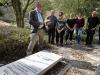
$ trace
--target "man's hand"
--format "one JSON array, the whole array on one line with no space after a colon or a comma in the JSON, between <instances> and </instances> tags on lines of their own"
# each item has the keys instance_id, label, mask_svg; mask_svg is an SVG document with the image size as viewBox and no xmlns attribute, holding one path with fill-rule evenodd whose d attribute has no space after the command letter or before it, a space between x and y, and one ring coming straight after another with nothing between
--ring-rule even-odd
<instances>
[{"instance_id":1,"label":"man's hand","mask_svg":"<svg viewBox=\"0 0 100 75\"><path fill-rule=\"evenodd\" d=\"M72 28L69 30L73 31L75 29Z\"/></svg>"},{"instance_id":2,"label":"man's hand","mask_svg":"<svg viewBox=\"0 0 100 75\"><path fill-rule=\"evenodd\" d=\"M61 30L58 30L59 35L61 32Z\"/></svg>"},{"instance_id":3,"label":"man's hand","mask_svg":"<svg viewBox=\"0 0 100 75\"><path fill-rule=\"evenodd\" d=\"M46 23L44 22L40 22L40 25L44 25Z\"/></svg>"},{"instance_id":4,"label":"man's hand","mask_svg":"<svg viewBox=\"0 0 100 75\"><path fill-rule=\"evenodd\" d=\"M95 30L95 28L90 29L93 30Z\"/></svg>"}]
</instances>

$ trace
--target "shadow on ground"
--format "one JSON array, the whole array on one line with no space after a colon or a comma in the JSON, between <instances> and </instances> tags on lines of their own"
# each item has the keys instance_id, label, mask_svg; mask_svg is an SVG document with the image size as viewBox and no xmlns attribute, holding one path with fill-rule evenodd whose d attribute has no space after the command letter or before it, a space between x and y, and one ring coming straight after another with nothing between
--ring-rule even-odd
<instances>
[{"instance_id":1,"label":"shadow on ground","mask_svg":"<svg viewBox=\"0 0 100 75\"><path fill-rule=\"evenodd\" d=\"M77 60L67 60L65 61L69 63L73 66L72 67L81 69L94 71L96 70L97 66L93 66L90 62L81 61Z\"/></svg>"}]
</instances>

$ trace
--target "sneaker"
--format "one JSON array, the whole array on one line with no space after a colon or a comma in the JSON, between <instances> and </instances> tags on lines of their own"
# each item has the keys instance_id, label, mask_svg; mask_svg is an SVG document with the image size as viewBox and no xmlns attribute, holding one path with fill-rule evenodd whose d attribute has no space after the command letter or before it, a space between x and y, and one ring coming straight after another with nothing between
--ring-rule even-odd
<instances>
[{"instance_id":1,"label":"sneaker","mask_svg":"<svg viewBox=\"0 0 100 75\"><path fill-rule=\"evenodd\" d=\"M80 42L77 43L80 44Z\"/></svg>"},{"instance_id":2,"label":"sneaker","mask_svg":"<svg viewBox=\"0 0 100 75\"><path fill-rule=\"evenodd\" d=\"M84 45L89 45L87 43Z\"/></svg>"},{"instance_id":3,"label":"sneaker","mask_svg":"<svg viewBox=\"0 0 100 75\"><path fill-rule=\"evenodd\" d=\"M31 52L27 52L26 55L27 56L31 55L33 53Z\"/></svg>"},{"instance_id":4,"label":"sneaker","mask_svg":"<svg viewBox=\"0 0 100 75\"><path fill-rule=\"evenodd\" d=\"M66 40L65 45L68 45L68 42Z\"/></svg>"},{"instance_id":5,"label":"sneaker","mask_svg":"<svg viewBox=\"0 0 100 75\"><path fill-rule=\"evenodd\" d=\"M73 44L71 40L70 43L71 46Z\"/></svg>"},{"instance_id":6,"label":"sneaker","mask_svg":"<svg viewBox=\"0 0 100 75\"><path fill-rule=\"evenodd\" d=\"M97 44L100 45L100 42Z\"/></svg>"},{"instance_id":7,"label":"sneaker","mask_svg":"<svg viewBox=\"0 0 100 75\"><path fill-rule=\"evenodd\" d=\"M91 44L87 45L90 47L93 47L93 45Z\"/></svg>"},{"instance_id":8,"label":"sneaker","mask_svg":"<svg viewBox=\"0 0 100 75\"><path fill-rule=\"evenodd\" d=\"M55 44L58 46L58 43Z\"/></svg>"},{"instance_id":9,"label":"sneaker","mask_svg":"<svg viewBox=\"0 0 100 75\"><path fill-rule=\"evenodd\" d=\"M63 44L61 44L59 45L63 47Z\"/></svg>"}]
</instances>

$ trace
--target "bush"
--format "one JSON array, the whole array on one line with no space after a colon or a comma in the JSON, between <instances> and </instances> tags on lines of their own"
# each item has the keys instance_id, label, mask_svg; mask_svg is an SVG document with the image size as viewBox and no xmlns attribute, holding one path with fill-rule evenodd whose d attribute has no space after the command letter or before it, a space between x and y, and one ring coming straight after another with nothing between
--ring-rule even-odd
<instances>
[{"instance_id":1,"label":"bush","mask_svg":"<svg viewBox=\"0 0 100 75\"><path fill-rule=\"evenodd\" d=\"M20 58L25 57L27 48L30 40L30 34L29 36L30 32L30 29L26 27L27 28L20 28L12 26L0 26L0 61L12 62L13 61L20 59ZM47 36L45 36L44 46L43 47L44 49L48 48L52 48L47 42ZM39 47L38 43L37 42L39 41L36 41L36 44L33 51L35 51L33 53L38 51Z\"/></svg>"},{"instance_id":2,"label":"bush","mask_svg":"<svg viewBox=\"0 0 100 75\"><path fill-rule=\"evenodd\" d=\"M0 16L4 16L4 13L2 9L0 7Z\"/></svg>"},{"instance_id":3,"label":"bush","mask_svg":"<svg viewBox=\"0 0 100 75\"><path fill-rule=\"evenodd\" d=\"M30 32L29 29L21 28L19 28L11 26L1 26L0 29L0 56L4 57L7 56L5 57L9 56L7 57L12 57L16 56L17 58L18 59L25 56L25 53L27 49L28 43L29 45L29 41L30 35L29 37Z\"/></svg>"}]
</instances>

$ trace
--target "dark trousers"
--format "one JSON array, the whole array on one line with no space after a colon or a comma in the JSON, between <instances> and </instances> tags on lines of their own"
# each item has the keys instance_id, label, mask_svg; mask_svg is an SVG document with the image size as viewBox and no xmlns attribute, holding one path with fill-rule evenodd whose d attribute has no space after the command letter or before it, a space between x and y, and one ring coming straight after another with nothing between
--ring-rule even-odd
<instances>
[{"instance_id":1,"label":"dark trousers","mask_svg":"<svg viewBox=\"0 0 100 75\"><path fill-rule=\"evenodd\" d=\"M48 29L48 42L53 44L54 42L55 31L55 27L54 29Z\"/></svg>"},{"instance_id":2,"label":"dark trousers","mask_svg":"<svg viewBox=\"0 0 100 75\"><path fill-rule=\"evenodd\" d=\"M67 41L70 34L70 41L72 41L73 33L74 31L67 30L69 31L66 33L66 39L65 40Z\"/></svg>"},{"instance_id":3,"label":"dark trousers","mask_svg":"<svg viewBox=\"0 0 100 75\"><path fill-rule=\"evenodd\" d=\"M63 38L65 31L63 31L59 34L57 30L56 31L56 43L59 43L59 36L60 38L60 44L64 43L63 42Z\"/></svg>"},{"instance_id":4,"label":"dark trousers","mask_svg":"<svg viewBox=\"0 0 100 75\"><path fill-rule=\"evenodd\" d=\"M95 32L95 30L91 30L87 29L86 31L87 35L86 40L86 44L92 44L93 38L93 36Z\"/></svg>"}]
</instances>

